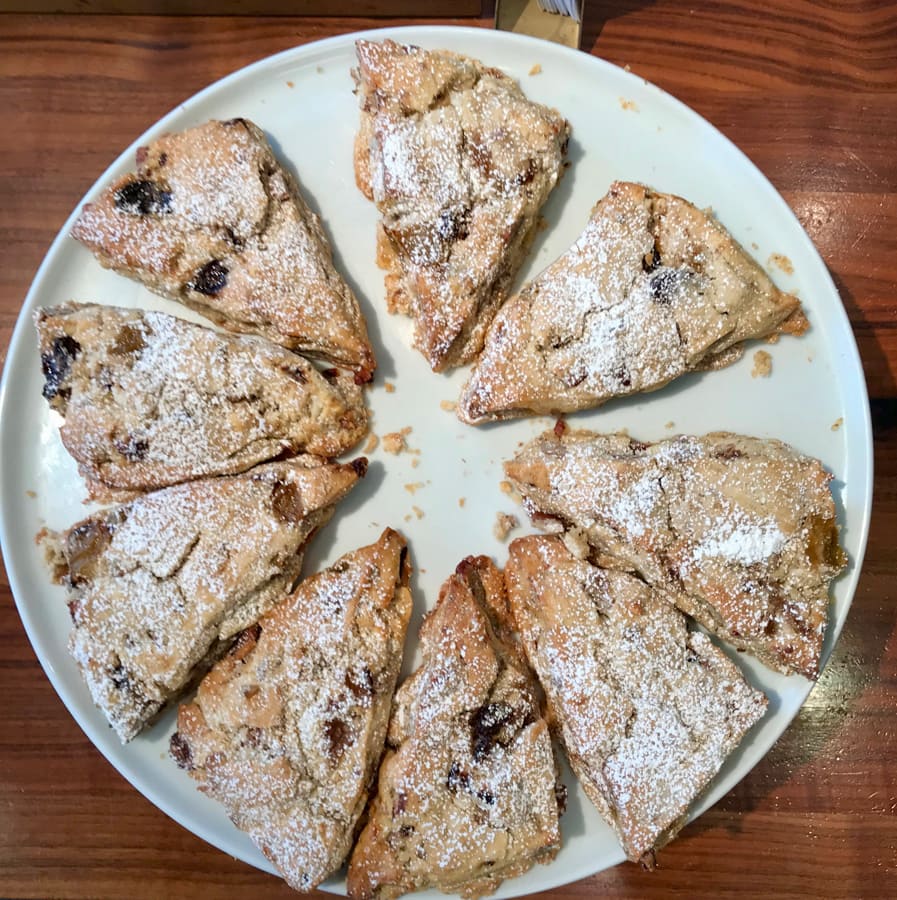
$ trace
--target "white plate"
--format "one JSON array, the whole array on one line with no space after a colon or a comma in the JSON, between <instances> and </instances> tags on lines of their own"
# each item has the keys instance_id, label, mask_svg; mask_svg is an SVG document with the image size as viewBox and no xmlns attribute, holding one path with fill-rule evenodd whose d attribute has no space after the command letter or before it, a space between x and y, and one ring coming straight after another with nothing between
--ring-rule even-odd
<instances>
[{"instance_id":1,"label":"white plate","mask_svg":"<svg viewBox=\"0 0 897 900\"><path fill-rule=\"evenodd\" d=\"M824 264L784 201L746 157L699 116L654 86L594 57L540 41L488 30L424 27L380 30L373 35L471 54L517 77L530 97L560 109L572 122L571 167L544 210L549 226L539 236L518 284L561 254L582 230L591 207L614 179L638 180L713 208L720 219L761 262L778 252L793 261L794 275L772 272L779 285L800 295L813 327L802 339L785 338L772 348L772 377L751 378L751 352L738 364L721 372L684 377L666 390L573 417L577 426L627 430L642 440L722 429L781 439L822 460L835 475L834 488L850 568L837 582L826 656L841 630L857 580L868 529L872 475L870 420L862 369L849 323ZM420 455L373 453L369 475L315 541L304 571L312 571L351 549L374 540L386 524L407 533L416 567L414 636L423 610L434 602L440 585L465 555L488 553L503 565L507 548L492 535L497 511L516 513L530 531L524 515L499 488L502 460L511 457L519 444L551 424L545 419L519 421L475 429L461 425L439 402L456 399L466 372L435 376L410 344L410 323L384 313L382 273L374 266L376 212L355 188L351 157L358 112L350 78L354 36L342 36L281 53L225 78L173 111L124 153L87 194L90 200L115 177L132 168L135 148L166 130L180 130L211 118L249 117L266 130L276 150L297 171L304 194L320 212L336 249L337 263L362 299L378 358L377 386L369 395L377 435L412 426L408 442ZM58 438L57 424L41 397L41 376L30 317L35 307L75 300L158 308L186 316L185 310L100 267L86 250L67 237L75 212L48 252L34 282L12 340L0 398L1 538L10 580L26 630L53 686L92 742L135 787L177 821L221 850L271 872L272 867L215 803L203 797L165 755L175 716L171 711L147 733L123 748L93 705L66 649L69 620L62 589L50 585L34 536L40 527L64 528L85 514L83 487ZM555 862L505 884L498 897L534 892L581 878L623 860L619 845L580 790L574 788L563 824L564 846ZM811 687L802 677L782 677L740 656L749 678L770 696L769 714L741 745L694 811L698 815L728 791L759 761L795 715ZM543 68L539 76L527 75L536 62Z\"/></svg>"}]
</instances>

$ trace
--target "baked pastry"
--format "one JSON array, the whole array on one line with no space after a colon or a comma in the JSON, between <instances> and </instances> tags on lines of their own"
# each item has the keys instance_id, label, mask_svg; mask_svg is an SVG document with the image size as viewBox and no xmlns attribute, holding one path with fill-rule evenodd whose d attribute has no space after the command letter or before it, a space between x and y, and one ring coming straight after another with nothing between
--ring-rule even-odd
<instances>
[{"instance_id":1,"label":"baked pastry","mask_svg":"<svg viewBox=\"0 0 897 900\"><path fill-rule=\"evenodd\" d=\"M93 490L146 491L202 476L236 473L285 452L335 456L355 445L367 430L367 416L360 389L348 375L332 370L325 378L306 359L257 337L228 335L160 313L95 305L71 305L38 310L35 317L45 383L42 395L66 418L59 434Z\"/></svg>"},{"instance_id":2,"label":"baked pastry","mask_svg":"<svg viewBox=\"0 0 897 900\"><path fill-rule=\"evenodd\" d=\"M309 891L341 866L350 849L381 756L412 603L408 583L410 570L404 538L388 528L376 543L343 556L334 566L304 581L294 593L239 637L231 653L217 664L199 686L194 702L180 707L177 731L171 740L171 755L192 774L202 791L223 804L235 825L246 831L294 889Z\"/></svg>"},{"instance_id":3,"label":"baked pastry","mask_svg":"<svg viewBox=\"0 0 897 900\"><path fill-rule=\"evenodd\" d=\"M491 325L480 360L462 392L457 415L469 424L522 415L567 412L598 406L613 398L658 389L688 371L726 366L741 356L743 341L785 331L799 334L808 326L796 297L782 292L715 218L678 197L653 191L637 183L616 182L594 208L586 228L570 249L506 303Z\"/></svg>"},{"instance_id":4,"label":"baked pastry","mask_svg":"<svg viewBox=\"0 0 897 900\"><path fill-rule=\"evenodd\" d=\"M686 821L688 809L748 731L763 715L768 704L764 695L747 684L736 666L701 632L688 632L685 618L660 593L630 574L597 568L571 555L559 537L531 536L512 541L505 573L511 606L528 657L546 691L549 706L572 767L589 798L616 833L629 860L639 861L673 838Z\"/></svg>"},{"instance_id":5,"label":"baked pastry","mask_svg":"<svg viewBox=\"0 0 897 900\"><path fill-rule=\"evenodd\" d=\"M467 363L479 352L488 324L503 301L533 237L540 209L561 175L570 127L558 112L527 100L515 81L498 70L447 51L429 51L387 40L356 42L358 68L353 72L361 104L361 122L355 148L355 174L359 187L383 215L378 230L378 264L388 272L385 279L388 311L405 313L415 319L415 343L435 372Z\"/></svg>"},{"instance_id":6,"label":"baked pastry","mask_svg":"<svg viewBox=\"0 0 897 900\"><path fill-rule=\"evenodd\" d=\"M553 860L560 844L558 776L548 728L541 715L538 688L518 647L514 644L502 574L487 557L466 558L442 588L436 608L429 613L419 633L423 664L398 690L389 727L388 748L380 769L378 790L348 867L348 896L354 900L389 900L411 891L432 887L469 898L493 892L504 879L524 873L535 863Z\"/></svg>"},{"instance_id":7,"label":"baked pastry","mask_svg":"<svg viewBox=\"0 0 897 900\"><path fill-rule=\"evenodd\" d=\"M847 559L840 547L829 475L818 460L802 455L781 442L723 433L679 437L647 445L623 435L605 435L583 432L545 433L528 444L504 468L536 520L577 531L596 550L599 563L634 571L713 633L779 671L816 678L827 618L829 582L844 568Z\"/></svg>"},{"instance_id":8,"label":"baked pastry","mask_svg":"<svg viewBox=\"0 0 897 900\"><path fill-rule=\"evenodd\" d=\"M354 294L333 266L331 249L318 217L307 207L292 176L279 164L261 129L248 120L237 118L222 122L214 120L180 133L166 134L137 151L137 171L121 177L94 202L84 207L71 233L107 267L140 281L152 291L188 305L227 329L260 334L279 344L354 370L360 383L371 379L375 364L364 321Z\"/></svg>"},{"instance_id":9,"label":"baked pastry","mask_svg":"<svg viewBox=\"0 0 897 900\"><path fill-rule=\"evenodd\" d=\"M46 540L56 579L68 585L73 628L69 645L94 700L124 743L130 740L226 648L232 636L254 622L289 591L299 575L305 543L332 515L335 503L347 493L366 468L363 457L348 465L325 463L311 456L263 465L243 475L200 480L145 495L129 503L93 514L62 534L49 534Z\"/></svg>"}]
</instances>

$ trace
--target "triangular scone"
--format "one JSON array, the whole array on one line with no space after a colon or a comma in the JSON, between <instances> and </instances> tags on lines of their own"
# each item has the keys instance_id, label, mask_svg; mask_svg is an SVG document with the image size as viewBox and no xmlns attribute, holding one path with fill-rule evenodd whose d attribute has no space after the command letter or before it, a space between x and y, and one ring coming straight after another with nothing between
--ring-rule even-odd
<instances>
[{"instance_id":1,"label":"triangular scone","mask_svg":"<svg viewBox=\"0 0 897 900\"><path fill-rule=\"evenodd\" d=\"M415 343L435 371L469 362L480 351L486 328L502 302L531 242L541 208L561 174L569 135L569 125L557 111L529 101L512 78L475 60L445 51L429 51L388 41L358 41L356 78L361 107L361 123L355 147L355 176L360 189L375 202L382 216L378 232L378 264L386 270L387 307L415 318Z\"/></svg>"},{"instance_id":2,"label":"triangular scone","mask_svg":"<svg viewBox=\"0 0 897 900\"><path fill-rule=\"evenodd\" d=\"M353 369L360 382L370 380L375 365L365 323L352 291L333 266L331 249L318 217L306 206L291 175L278 163L262 131L250 121L239 119L212 121L183 132L165 135L137 151L137 172L121 177L94 202L84 206L72 235L88 247L104 266L138 280L157 293L183 303L232 331L259 333L277 343Z\"/></svg>"},{"instance_id":3,"label":"triangular scone","mask_svg":"<svg viewBox=\"0 0 897 900\"><path fill-rule=\"evenodd\" d=\"M596 549L601 564L634 571L712 632L779 671L816 678L829 607L828 584L843 568L847 560L839 545L835 508L829 485L832 477L816 459L804 456L781 442L718 432L701 437L681 436L654 444L641 443L622 435L601 435L582 431L556 435L550 431L528 443L505 469L535 520L575 529Z\"/></svg>"},{"instance_id":4,"label":"triangular scone","mask_svg":"<svg viewBox=\"0 0 897 900\"><path fill-rule=\"evenodd\" d=\"M378 791L350 861L347 892L352 900L389 900L405 893L431 887L470 898L493 892L504 879L526 872L535 862L549 862L559 849L559 804L563 799L547 725L541 714L537 685L510 633L510 621L502 575L487 557L465 559L442 589L436 608L427 617L419 633L423 664L397 691L388 737L388 749L380 769Z\"/></svg>"},{"instance_id":5,"label":"triangular scone","mask_svg":"<svg viewBox=\"0 0 897 900\"><path fill-rule=\"evenodd\" d=\"M258 337L225 334L161 313L88 304L39 309L35 316L45 383L42 394L65 419L59 434L94 493L149 490L207 475L235 474L282 453L306 452L325 457L336 456L358 443L368 427L362 392L349 375L332 370L328 379L302 357Z\"/></svg>"},{"instance_id":6,"label":"triangular scone","mask_svg":"<svg viewBox=\"0 0 897 900\"><path fill-rule=\"evenodd\" d=\"M290 590L298 576L306 542L332 515L333 505L345 495L365 470L364 458L350 465L324 463L311 456L263 465L246 474L191 482L139 497L133 502L93 514L62 534L48 536L48 549L56 578L68 585L73 628L69 646L95 701L123 742L131 739L171 700L178 696L203 666L221 654L232 636L255 621Z\"/></svg>"},{"instance_id":7,"label":"triangular scone","mask_svg":"<svg viewBox=\"0 0 897 900\"><path fill-rule=\"evenodd\" d=\"M612 398L657 389L690 370L726 366L740 357L742 341L784 331L800 334L807 326L797 298L779 291L760 267L713 217L677 196L655 192L639 184L616 182L594 209L586 228L572 247L505 304L491 325L480 359L461 395L459 417L470 424L521 415L566 412L599 406Z\"/></svg>"},{"instance_id":8,"label":"triangular scone","mask_svg":"<svg viewBox=\"0 0 897 900\"><path fill-rule=\"evenodd\" d=\"M194 702L180 707L177 731L171 741L171 754L198 781L200 790L222 803L234 823L247 833L295 889L309 891L340 867L348 854L381 757L412 604L404 538L388 528L376 543L345 555L330 568L304 581L295 592L240 637L231 653L216 665L200 685Z\"/></svg>"},{"instance_id":9,"label":"triangular scone","mask_svg":"<svg viewBox=\"0 0 897 900\"><path fill-rule=\"evenodd\" d=\"M763 715L768 704L764 695L747 684L736 666L703 633L687 631L686 618L643 581L627 573L601 570L571 555L560 538L533 536L512 541L505 575L512 609L526 653L546 692L551 712L573 768L588 796L617 835L629 860L638 861L673 838L685 823L687 811L746 733Z\"/></svg>"}]
</instances>

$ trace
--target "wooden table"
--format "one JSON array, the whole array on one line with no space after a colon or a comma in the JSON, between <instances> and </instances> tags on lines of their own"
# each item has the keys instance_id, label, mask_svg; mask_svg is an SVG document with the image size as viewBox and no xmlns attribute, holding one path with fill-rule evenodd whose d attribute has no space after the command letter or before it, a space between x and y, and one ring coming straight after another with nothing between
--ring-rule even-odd
<instances>
[{"instance_id":1,"label":"wooden table","mask_svg":"<svg viewBox=\"0 0 897 900\"><path fill-rule=\"evenodd\" d=\"M703 2L591 2L593 20L586 29L585 49L636 72L676 95L732 138L774 182L795 211L832 271L858 339L868 379L876 438L876 503L864 573L837 650L797 719L761 764L735 790L663 852L654 874L626 864L549 894L553 897L748 895L872 897L897 896L897 609L893 598L897 580L897 384L897 3L745 0ZM7 15L0 15L0 342L4 351L30 281L57 230L89 185L133 138L182 100L219 77L266 55L319 38L369 27L377 20L305 18L195 18ZM292 897L283 883L224 855L172 822L127 784L88 742L49 686L25 636L4 575L0 596L0 897L232 898L247 891L254 897Z\"/></svg>"}]
</instances>

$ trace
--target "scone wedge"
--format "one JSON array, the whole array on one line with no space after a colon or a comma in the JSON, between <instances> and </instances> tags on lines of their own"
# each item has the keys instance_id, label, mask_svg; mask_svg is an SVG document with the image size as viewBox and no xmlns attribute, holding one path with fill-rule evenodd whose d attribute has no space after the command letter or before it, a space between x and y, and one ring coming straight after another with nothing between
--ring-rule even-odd
<instances>
[{"instance_id":1,"label":"scone wedge","mask_svg":"<svg viewBox=\"0 0 897 900\"><path fill-rule=\"evenodd\" d=\"M461 396L458 417L470 424L523 415L567 412L600 406L614 397L656 390L689 371L726 366L741 356L744 341L783 332L800 333L808 326L796 297L782 292L715 218L679 197L654 191L636 183L616 182L594 208L585 229L571 248L504 305L490 327L482 354Z\"/></svg>"},{"instance_id":2,"label":"scone wedge","mask_svg":"<svg viewBox=\"0 0 897 900\"><path fill-rule=\"evenodd\" d=\"M572 431L558 435L549 431L527 444L504 468L536 521L576 533L592 546L600 564L633 571L709 630L778 671L817 677L829 605L829 584L848 562L839 544L830 475L816 459L802 455L784 443L726 433L678 437L648 445L622 435Z\"/></svg>"},{"instance_id":3,"label":"scone wedge","mask_svg":"<svg viewBox=\"0 0 897 900\"><path fill-rule=\"evenodd\" d=\"M446 51L431 51L386 40L356 42L358 66L354 73L361 106L361 121L355 148L356 183L375 204L382 216L378 232L378 264L386 270L387 308L414 317L416 345L435 372L467 363L479 353L486 328L505 298L534 234L540 210L562 173L570 126L558 112L528 100L512 78L477 61Z\"/></svg>"},{"instance_id":4,"label":"scone wedge","mask_svg":"<svg viewBox=\"0 0 897 900\"><path fill-rule=\"evenodd\" d=\"M206 794L222 803L234 823L251 837L293 888L307 892L339 868L349 853L382 752L412 602L408 583L410 570L404 538L388 528L376 543L347 554L328 569L303 581L295 592L239 637L232 651L216 665L200 685L194 701L181 707L170 751Z\"/></svg>"},{"instance_id":5,"label":"scone wedge","mask_svg":"<svg viewBox=\"0 0 897 900\"><path fill-rule=\"evenodd\" d=\"M688 809L751 727L762 717L768 704L764 695L747 684L736 666L702 632L688 632L685 617L652 588L628 573L602 570L574 557L559 537L533 536L512 541L505 573L510 601L525 651L546 692L553 718L573 769L588 796L617 835L629 860L650 862L650 853L672 839L685 822Z\"/></svg>"},{"instance_id":6,"label":"scone wedge","mask_svg":"<svg viewBox=\"0 0 897 900\"><path fill-rule=\"evenodd\" d=\"M234 635L255 621L289 592L299 575L304 548L311 535L328 521L336 504L366 471L363 457L348 465L325 463L311 456L267 464L241 475L195 481L142 496L129 503L95 513L61 534L48 534L45 540L56 579L68 586L73 627L69 645L94 700L123 742L130 740L227 648Z\"/></svg>"},{"instance_id":7,"label":"scone wedge","mask_svg":"<svg viewBox=\"0 0 897 900\"><path fill-rule=\"evenodd\" d=\"M557 769L536 683L510 632L510 621L502 575L487 557L466 558L443 587L436 607L427 617L419 633L423 664L398 690L390 723L387 752L380 769L378 790L348 867L348 895L355 900L388 900L409 892L431 887L470 898L493 892L504 879L526 872L534 863L551 861L559 847Z\"/></svg>"},{"instance_id":8,"label":"scone wedge","mask_svg":"<svg viewBox=\"0 0 897 900\"><path fill-rule=\"evenodd\" d=\"M277 343L354 370L360 383L371 379L375 364L365 324L355 296L333 265L331 248L318 217L306 205L292 176L276 159L261 129L246 119L214 120L180 133L165 134L137 152L137 172L122 176L94 202L85 205L71 233L107 267L138 280L153 291L191 307L227 329L260 334Z\"/></svg>"},{"instance_id":9,"label":"scone wedge","mask_svg":"<svg viewBox=\"0 0 897 900\"><path fill-rule=\"evenodd\" d=\"M52 408L64 416L60 437L94 493L150 490L204 476L237 473L284 453L306 452L325 457L337 456L357 443L368 429L362 391L347 374L332 370L328 379L302 357L259 337L224 334L162 313L87 304L37 310L35 318L45 384L42 392Z\"/></svg>"}]
</instances>

